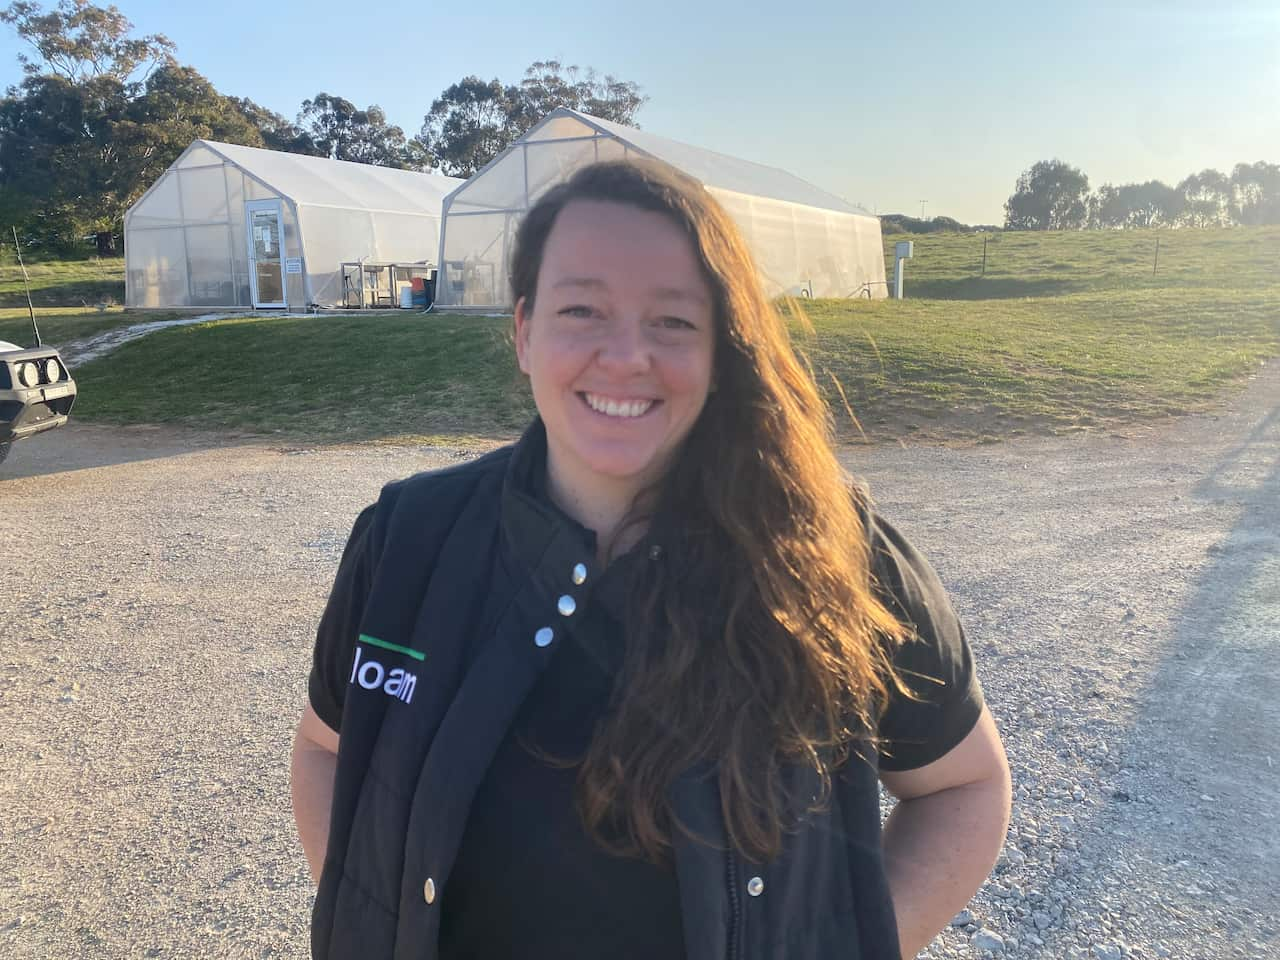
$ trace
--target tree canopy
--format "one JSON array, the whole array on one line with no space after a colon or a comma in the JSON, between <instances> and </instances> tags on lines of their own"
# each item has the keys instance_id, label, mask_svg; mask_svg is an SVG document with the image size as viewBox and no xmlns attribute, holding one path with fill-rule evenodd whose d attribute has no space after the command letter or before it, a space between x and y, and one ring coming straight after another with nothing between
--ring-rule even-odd
<instances>
[{"instance_id":1,"label":"tree canopy","mask_svg":"<svg viewBox=\"0 0 1280 960\"><path fill-rule=\"evenodd\" d=\"M518 137L523 104L518 87L502 85L497 79L487 82L469 75L446 89L433 103L425 119L418 138L446 175L469 177L495 157Z\"/></svg>"},{"instance_id":2,"label":"tree canopy","mask_svg":"<svg viewBox=\"0 0 1280 960\"><path fill-rule=\"evenodd\" d=\"M32 0L14 0L0 15L31 48L20 55L24 79L0 98L0 213L23 230L28 242L54 250L71 250L91 233L101 254L115 253L125 212L193 140L199 138L411 170L434 169L465 177L480 168L556 106L568 106L628 125L645 101L636 84L552 60L534 62L519 83L509 85L468 76L446 88L430 107L418 136L410 137L375 104L360 108L344 97L323 90L304 102L293 120L246 97L226 96L194 68L177 62L175 45L162 34L136 35L131 21L114 6L99 6L88 0L59 0L48 10Z\"/></svg>"},{"instance_id":3,"label":"tree canopy","mask_svg":"<svg viewBox=\"0 0 1280 960\"><path fill-rule=\"evenodd\" d=\"M307 155L324 156L323 151L316 145L311 136L296 123L248 98L227 98L244 117L256 128L266 149Z\"/></svg>"},{"instance_id":4,"label":"tree canopy","mask_svg":"<svg viewBox=\"0 0 1280 960\"><path fill-rule=\"evenodd\" d=\"M168 38L159 34L131 38L133 25L115 6L99 7L86 0L59 0L53 10L46 12L36 3L19 0L0 12L0 20L13 26L18 34L32 46L40 57L35 61L20 53L18 58L28 76L50 73L73 84L105 77L126 84L140 70L149 71L172 61L175 47Z\"/></svg>"},{"instance_id":5,"label":"tree canopy","mask_svg":"<svg viewBox=\"0 0 1280 960\"><path fill-rule=\"evenodd\" d=\"M417 138L445 174L469 178L554 109L563 106L625 125L635 126L635 114L647 101L636 84L607 75L601 77L592 69L582 70L575 65L566 66L556 59L532 63L519 84L505 85L497 79L486 81L471 75L447 88L432 104Z\"/></svg>"},{"instance_id":6,"label":"tree canopy","mask_svg":"<svg viewBox=\"0 0 1280 960\"><path fill-rule=\"evenodd\" d=\"M298 127L314 147L316 154L334 159L405 169L419 170L431 168L430 160L421 145L407 140L402 128L388 123L384 112L376 104L362 110L344 98L322 92L304 102L298 120Z\"/></svg>"},{"instance_id":7,"label":"tree canopy","mask_svg":"<svg viewBox=\"0 0 1280 960\"><path fill-rule=\"evenodd\" d=\"M0 101L0 209L23 227L32 242L55 249L70 249L86 234L96 235L99 253L112 254L125 211L194 138L208 138L262 147L263 141L255 125L194 69L169 61L141 80L120 80L118 72L104 71L76 81L57 73L30 73L18 88Z\"/></svg>"},{"instance_id":8,"label":"tree canopy","mask_svg":"<svg viewBox=\"0 0 1280 960\"><path fill-rule=\"evenodd\" d=\"M1179 221L1185 206L1185 199L1180 191L1157 180L1152 180L1140 184L1134 183L1115 186L1106 183L1089 198L1089 226L1101 228L1153 227L1173 225Z\"/></svg>"},{"instance_id":9,"label":"tree canopy","mask_svg":"<svg viewBox=\"0 0 1280 960\"><path fill-rule=\"evenodd\" d=\"M132 25L115 6L98 7L85 0L60 0L50 13L31 2L16 2L0 12L0 18L31 44L39 59L20 54L26 76L0 100L0 209L36 243L53 248L71 248L86 234L96 235L99 253L112 253L124 212L193 139L202 136L262 147L263 140L254 123L197 71L175 61L173 44L160 34L132 37Z\"/></svg>"},{"instance_id":10,"label":"tree canopy","mask_svg":"<svg viewBox=\"0 0 1280 960\"><path fill-rule=\"evenodd\" d=\"M1212 168L1193 173L1173 187L1158 180L1118 185L1105 184L1090 194L1086 175L1059 160L1038 162L1020 176L1013 194L1006 203L1006 229L1076 229L1083 228L1196 227L1280 224L1280 165L1268 163L1237 164L1230 176Z\"/></svg>"},{"instance_id":11,"label":"tree canopy","mask_svg":"<svg viewBox=\"0 0 1280 960\"><path fill-rule=\"evenodd\" d=\"M1253 164L1236 164L1231 177L1233 189L1230 211L1231 217L1237 222L1248 225L1280 224L1280 164L1272 164L1259 161Z\"/></svg>"},{"instance_id":12,"label":"tree canopy","mask_svg":"<svg viewBox=\"0 0 1280 960\"><path fill-rule=\"evenodd\" d=\"M1005 204L1006 226L1010 229L1049 230L1076 229L1086 226L1087 218L1088 177L1081 171L1060 160L1055 160L1037 162L1020 176L1013 194Z\"/></svg>"}]
</instances>

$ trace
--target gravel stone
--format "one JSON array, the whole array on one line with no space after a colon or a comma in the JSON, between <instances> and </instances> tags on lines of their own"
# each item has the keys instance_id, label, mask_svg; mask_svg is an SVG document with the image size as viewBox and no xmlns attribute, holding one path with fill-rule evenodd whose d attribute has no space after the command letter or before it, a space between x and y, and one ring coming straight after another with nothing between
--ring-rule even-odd
<instances>
[{"instance_id":1,"label":"gravel stone","mask_svg":"<svg viewBox=\"0 0 1280 960\"><path fill-rule=\"evenodd\" d=\"M1005 944L1003 938L991 931L981 930L973 935L972 943L975 949L989 951L994 954L1004 952Z\"/></svg>"},{"instance_id":2,"label":"gravel stone","mask_svg":"<svg viewBox=\"0 0 1280 960\"><path fill-rule=\"evenodd\" d=\"M988 704L1005 740L1016 796L1008 838L993 875L967 907L973 922L945 928L921 955L928 960L970 960L979 955L1110 960L1147 957L1280 959L1280 788L1273 773L1280 733L1280 659L1274 651L1280 620L1280 363L1271 363L1211 416L966 447L880 445L842 450L847 469L867 480L880 508L937 567L971 639ZM76 423L15 446L0 475L0 527L0 811L0 955L7 960L154 956L306 958L312 889L290 814L288 759L294 724L303 706L313 633L353 518L387 481L468 458L481 451L393 443L315 448L149 428L111 429Z\"/></svg>"}]
</instances>

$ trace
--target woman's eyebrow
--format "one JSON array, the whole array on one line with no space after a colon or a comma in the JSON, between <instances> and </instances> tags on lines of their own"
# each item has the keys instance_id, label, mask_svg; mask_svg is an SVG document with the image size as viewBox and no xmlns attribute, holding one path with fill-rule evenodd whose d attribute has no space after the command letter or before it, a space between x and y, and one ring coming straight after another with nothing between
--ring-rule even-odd
<instances>
[{"instance_id":1,"label":"woman's eyebrow","mask_svg":"<svg viewBox=\"0 0 1280 960\"><path fill-rule=\"evenodd\" d=\"M656 299L667 301L682 301L708 306L708 298L700 292L689 288L664 286L651 288L651 295ZM551 285L552 289L579 288L597 290L606 290L608 285L603 279L592 277L571 277L561 278Z\"/></svg>"},{"instance_id":2,"label":"woman's eyebrow","mask_svg":"<svg viewBox=\"0 0 1280 960\"><path fill-rule=\"evenodd\" d=\"M653 295L658 299L672 301L686 301L707 306L708 300L701 292L685 288L673 287L659 287L653 289Z\"/></svg>"},{"instance_id":3,"label":"woman's eyebrow","mask_svg":"<svg viewBox=\"0 0 1280 960\"><path fill-rule=\"evenodd\" d=\"M566 277L552 284L553 289L572 287L599 288L604 288L606 285L602 279L590 277Z\"/></svg>"}]
</instances>

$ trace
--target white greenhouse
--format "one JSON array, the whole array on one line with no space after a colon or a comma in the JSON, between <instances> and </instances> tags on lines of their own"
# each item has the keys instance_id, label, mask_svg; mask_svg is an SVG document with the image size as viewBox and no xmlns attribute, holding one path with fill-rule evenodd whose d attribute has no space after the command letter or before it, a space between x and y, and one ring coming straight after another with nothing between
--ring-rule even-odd
<instances>
[{"instance_id":1,"label":"white greenhouse","mask_svg":"<svg viewBox=\"0 0 1280 960\"><path fill-rule=\"evenodd\" d=\"M335 307L346 302L343 263L413 264L437 261L443 198L463 181L436 175L200 140L194 141L125 215L126 306L144 308L220 307L301 309L310 304ZM357 266L357 280L365 273Z\"/></svg>"},{"instance_id":2,"label":"white greenhouse","mask_svg":"<svg viewBox=\"0 0 1280 960\"><path fill-rule=\"evenodd\" d=\"M540 194L582 165L599 160L643 156L661 160L701 181L740 225L769 293L814 297L887 296L880 224L877 217L784 171L677 142L560 107L446 198L440 242L441 271L435 297L439 306L508 311L512 307L507 275L513 240L521 217Z\"/></svg>"}]
</instances>

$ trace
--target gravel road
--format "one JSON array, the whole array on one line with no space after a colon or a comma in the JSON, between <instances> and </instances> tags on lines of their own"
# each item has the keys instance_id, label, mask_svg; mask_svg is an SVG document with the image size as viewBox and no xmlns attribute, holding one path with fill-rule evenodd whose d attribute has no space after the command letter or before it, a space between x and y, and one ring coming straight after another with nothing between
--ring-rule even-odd
<instances>
[{"instance_id":1,"label":"gravel road","mask_svg":"<svg viewBox=\"0 0 1280 960\"><path fill-rule=\"evenodd\" d=\"M971 636L988 697L1010 753L1017 798L1009 842L991 881L930 949L930 957L1177 958L1280 957L1280 364L1271 363L1216 414L1110 436L1085 434L964 448L888 445L848 450L849 466L868 479L883 511L927 551L947 582ZM290 815L287 761L293 723L303 702L312 633L353 515L389 480L473 453L407 446L288 448L170 431L72 426L16 446L0 477L0 957L305 957L311 889Z\"/></svg>"}]
</instances>

